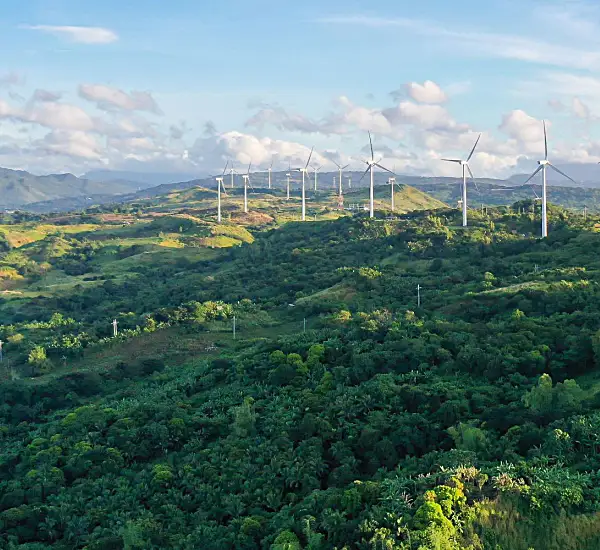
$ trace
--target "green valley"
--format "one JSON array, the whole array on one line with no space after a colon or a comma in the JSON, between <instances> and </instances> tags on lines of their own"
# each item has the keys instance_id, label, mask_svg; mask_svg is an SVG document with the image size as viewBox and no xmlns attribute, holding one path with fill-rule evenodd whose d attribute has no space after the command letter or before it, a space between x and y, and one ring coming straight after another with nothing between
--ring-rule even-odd
<instances>
[{"instance_id":1,"label":"green valley","mask_svg":"<svg viewBox=\"0 0 600 550\"><path fill-rule=\"evenodd\" d=\"M197 187L68 214L3 214L0 223L0 341L0 547L12 550L206 549L339 550L591 550L600 547L599 443L600 409L600 217L550 206L550 237L539 240L539 214L530 200L470 213L469 228L461 228L461 213L415 188L399 184L395 198L396 212L389 211L390 187L375 187L376 218L361 210L369 190L356 189L344 195L345 205L358 204L357 210L339 210L337 197L324 191L308 199L308 222L299 222L299 197L287 201L283 191L257 188L250 194L250 213L242 212L242 189L226 189L222 224L216 223L216 190Z\"/></svg>"}]
</instances>

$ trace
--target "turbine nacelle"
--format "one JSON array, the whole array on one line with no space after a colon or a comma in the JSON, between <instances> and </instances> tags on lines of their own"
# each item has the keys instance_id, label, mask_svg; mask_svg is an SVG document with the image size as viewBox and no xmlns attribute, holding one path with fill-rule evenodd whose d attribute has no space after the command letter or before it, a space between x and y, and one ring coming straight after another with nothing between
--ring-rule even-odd
<instances>
[{"instance_id":1,"label":"turbine nacelle","mask_svg":"<svg viewBox=\"0 0 600 550\"><path fill-rule=\"evenodd\" d=\"M551 164L549 160L545 159L544 160L540 160L538 161L538 165L542 166L546 165L550 165Z\"/></svg>"}]
</instances>

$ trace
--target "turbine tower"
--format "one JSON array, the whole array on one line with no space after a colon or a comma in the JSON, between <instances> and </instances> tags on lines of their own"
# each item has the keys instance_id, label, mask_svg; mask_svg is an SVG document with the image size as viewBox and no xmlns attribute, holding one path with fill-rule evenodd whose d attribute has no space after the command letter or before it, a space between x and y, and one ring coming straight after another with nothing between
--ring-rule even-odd
<instances>
[{"instance_id":1,"label":"turbine tower","mask_svg":"<svg viewBox=\"0 0 600 550\"><path fill-rule=\"evenodd\" d=\"M250 180L250 176L251 162L250 162L247 173L242 175L242 176L244 183L244 213L248 213L248 198L247 196L249 180Z\"/></svg>"},{"instance_id":2,"label":"turbine tower","mask_svg":"<svg viewBox=\"0 0 600 550\"><path fill-rule=\"evenodd\" d=\"M217 223L221 223L222 219L221 210L221 189L223 186L223 193L225 193L224 183L224 178L228 165L228 161L223 171L222 176L216 177L217 187L218 204L217 213Z\"/></svg>"},{"instance_id":3,"label":"turbine tower","mask_svg":"<svg viewBox=\"0 0 600 550\"><path fill-rule=\"evenodd\" d=\"M289 163L288 172L286 173L287 183L287 199L289 202L290 198L290 188L291 168L291 163Z\"/></svg>"},{"instance_id":4,"label":"turbine tower","mask_svg":"<svg viewBox=\"0 0 600 550\"><path fill-rule=\"evenodd\" d=\"M268 188L271 189L272 187L271 179L271 175L273 164L273 159L270 166L268 169Z\"/></svg>"},{"instance_id":5,"label":"turbine tower","mask_svg":"<svg viewBox=\"0 0 600 550\"><path fill-rule=\"evenodd\" d=\"M371 160L362 160L368 166L362 177L360 181L370 172L370 205L369 210L370 218L374 218L374 167L376 166L383 170L388 172L394 175L392 171L384 167L379 163L381 161L375 161L373 148L372 143L371 135L369 131L369 137L371 156Z\"/></svg>"},{"instance_id":6,"label":"turbine tower","mask_svg":"<svg viewBox=\"0 0 600 550\"><path fill-rule=\"evenodd\" d=\"M336 166L338 167L339 175L339 190L338 194L341 195L343 194L343 170L345 170L349 165L342 166L335 161L333 161ZM350 179L349 177L349 181L350 183Z\"/></svg>"},{"instance_id":7,"label":"turbine tower","mask_svg":"<svg viewBox=\"0 0 600 550\"><path fill-rule=\"evenodd\" d=\"M308 170L311 158L314 150L314 145L311 149L306 165L303 168L295 169L302 174L302 215L301 217L302 221L306 221L306 202L305 179L307 176L310 181L310 175Z\"/></svg>"},{"instance_id":8,"label":"turbine tower","mask_svg":"<svg viewBox=\"0 0 600 550\"><path fill-rule=\"evenodd\" d=\"M460 164L462 168L462 205L463 223L463 227L466 227L468 223L467 218L467 185L466 172L468 172L473 180L475 179L468 163L471 159L474 153L479 141L481 137L481 134L479 134L474 146L466 160L454 159L442 159L443 161L448 162Z\"/></svg>"},{"instance_id":9,"label":"turbine tower","mask_svg":"<svg viewBox=\"0 0 600 550\"><path fill-rule=\"evenodd\" d=\"M547 168L549 167L561 175L565 177L574 183L578 183L575 180L554 166L548 159L548 153L547 134L545 122L543 120L544 142L544 146L545 156L543 160L538 161L539 166L530 177L526 180L525 184L532 180L534 176L536 176L538 172L542 171L542 221L541 234L542 238L546 238L548 234L547 219Z\"/></svg>"},{"instance_id":10,"label":"turbine tower","mask_svg":"<svg viewBox=\"0 0 600 550\"><path fill-rule=\"evenodd\" d=\"M388 183L390 184L391 188L391 211L394 212L395 210L395 204L394 187L396 180L393 176L388 179Z\"/></svg>"},{"instance_id":11,"label":"turbine tower","mask_svg":"<svg viewBox=\"0 0 600 550\"><path fill-rule=\"evenodd\" d=\"M319 170L323 167L321 166L313 166L314 176L314 190L315 194L317 192L318 174Z\"/></svg>"},{"instance_id":12,"label":"turbine tower","mask_svg":"<svg viewBox=\"0 0 600 550\"><path fill-rule=\"evenodd\" d=\"M236 171L234 168L233 161L231 161L230 175L231 179L231 184L230 186L232 190L234 187L234 175L238 173Z\"/></svg>"}]
</instances>

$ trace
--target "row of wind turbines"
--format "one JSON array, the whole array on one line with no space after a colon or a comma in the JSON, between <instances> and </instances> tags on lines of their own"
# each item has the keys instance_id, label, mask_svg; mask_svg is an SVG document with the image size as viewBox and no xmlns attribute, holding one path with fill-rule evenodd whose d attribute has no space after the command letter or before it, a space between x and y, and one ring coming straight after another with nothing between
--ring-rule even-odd
<instances>
[{"instance_id":1,"label":"row of wind turbines","mask_svg":"<svg viewBox=\"0 0 600 550\"><path fill-rule=\"evenodd\" d=\"M548 145L546 125L543 120L544 146L544 159L538 161L538 167L524 183L525 186L540 172L542 172L542 205L541 235L544 239L548 234L547 211L547 169L550 168L576 184L575 180L554 166L548 158ZM376 167L391 174L387 182L391 187L391 210L395 210L394 195L394 186L396 179L394 172L381 165L382 158L375 160L372 138L369 131L370 159L361 159L367 167L360 180L361 182L369 173L370 179L369 206L369 217L374 219L374 171ZM463 227L468 227L467 172L476 187L475 179L469 163L474 155L482 135L480 134L466 159L451 159L443 158L441 161L460 164L462 172L462 185L461 189L462 201L462 223ZM290 199L290 179L293 171L301 173L301 220L306 221L306 181L311 179L309 169L314 149L313 147L304 166L292 170L290 166L286 174L287 182L287 199ZM220 224L222 220L221 205L221 195L226 194L224 180L229 164L229 160L221 176L216 177L217 187L217 220ZM244 186L244 212L248 214L248 186L252 187L250 181L250 172L252 163L250 163L247 172L242 175ZM338 193L341 198L343 194L343 172L349 165L343 166L334 161L339 171ZM314 173L314 191L317 192L317 182L318 172L321 167L313 167ZM234 180L236 172L232 165L229 169L232 189L234 186ZM268 189L272 188L271 174L273 166L273 161L268 169Z\"/></svg>"}]
</instances>

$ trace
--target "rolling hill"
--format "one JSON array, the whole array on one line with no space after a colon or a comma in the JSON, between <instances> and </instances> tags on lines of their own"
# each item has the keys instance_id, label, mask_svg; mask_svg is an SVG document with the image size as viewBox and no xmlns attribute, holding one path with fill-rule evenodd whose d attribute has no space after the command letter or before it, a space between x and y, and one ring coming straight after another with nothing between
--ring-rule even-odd
<instances>
[{"instance_id":1,"label":"rolling hill","mask_svg":"<svg viewBox=\"0 0 600 550\"><path fill-rule=\"evenodd\" d=\"M96 195L117 195L137 191L140 187L140 183L123 180L99 181L79 178L70 173L38 176L25 171L0 168L0 208L21 208L28 204L61 199L72 199L76 197L86 198Z\"/></svg>"}]
</instances>

